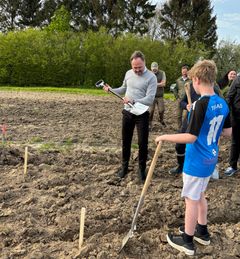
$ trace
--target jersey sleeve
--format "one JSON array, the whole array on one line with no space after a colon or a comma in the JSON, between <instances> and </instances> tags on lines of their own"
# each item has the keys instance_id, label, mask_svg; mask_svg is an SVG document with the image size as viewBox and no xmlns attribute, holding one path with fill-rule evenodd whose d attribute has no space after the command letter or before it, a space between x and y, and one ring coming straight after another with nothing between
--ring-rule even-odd
<instances>
[{"instance_id":1,"label":"jersey sleeve","mask_svg":"<svg viewBox=\"0 0 240 259\"><path fill-rule=\"evenodd\" d=\"M198 137L199 134L201 130L202 125L204 121L205 115L207 110L209 98L202 98L194 103L193 106L193 107L190 113L189 123L186 132Z\"/></svg>"},{"instance_id":2,"label":"jersey sleeve","mask_svg":"<svg viewBox=\"0 0 240 259\"><path fill-rule=\"evenodd\" d=\"M230 128L231 127L231 123L230 114L229 112L224 122L223 128Z\"/></svg>"}]
</instances>

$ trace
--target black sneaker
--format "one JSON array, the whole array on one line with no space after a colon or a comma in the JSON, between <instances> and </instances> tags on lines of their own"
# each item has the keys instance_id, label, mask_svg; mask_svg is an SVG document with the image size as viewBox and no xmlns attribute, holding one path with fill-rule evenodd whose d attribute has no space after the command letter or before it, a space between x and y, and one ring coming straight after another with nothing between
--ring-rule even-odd
<instances>
[{"instance_id":1,"label":"black sneaker","mask_svg":"<svg viewBox=\"0 0 240 259\"><path fill-rule=\"evenodd\" d=\"M189 255L191 256L195 254L195 251L193 242L188 243L184 241L183 236L181 235L175 235L168 233L167 236L167 240L170 245L174 248L181 252L183 252L187 255Z\"/></svg>"},{"instance_id":2,"label":"black sneaker","mask_svg":"<svg viewBox=\"0 0 240 259\"><path fill-rule=\"evenodd\" d=\"M210 245L210 235L211 234L207 233L203 235L200 234L197 230L196 228L194 235L194 240L201 244L206 246L209 245ZM180 226L179 229L179 231L182 235L184 232L184 226Z\"/></svg>"},{"instance_id":3,"label":"black sneaker","mask_svg":"<svg viewBox=\"0 0 240 259\"><path fill-rule=\"evenodd\" d=\"M176 175L181 174L183 170L182 167L178 166L169 170L169 174Z\"/></svg>"}]
</instances>

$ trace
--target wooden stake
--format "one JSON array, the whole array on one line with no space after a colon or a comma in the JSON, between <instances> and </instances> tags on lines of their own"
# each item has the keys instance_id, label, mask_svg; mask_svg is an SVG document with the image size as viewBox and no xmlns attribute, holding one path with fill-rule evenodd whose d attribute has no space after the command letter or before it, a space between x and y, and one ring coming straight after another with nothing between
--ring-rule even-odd
<instances>
[{"instance_id":1,"label":"wooden stake","mask_svg":"<svg viewBox=\"0 0 240 259\"><path fill-rule=\"evenodd\" d=\"M27 173L27 169L28 157L28 146L26 146L25 149L24 164L24 177L25 177Z\"/></svg>"},{"instance_id":2,"label":"wooden stake","mask_svg":"<svg viewBox=\"0 0 240 259\"><path fill-rule=\"evenodd\" d=\"M80 220L80 224L79 239L79 255L81 252L81 248L83 243L84 227L85 217L86 209L83 207L81 210Z\"/></svg>"}]
</instances>

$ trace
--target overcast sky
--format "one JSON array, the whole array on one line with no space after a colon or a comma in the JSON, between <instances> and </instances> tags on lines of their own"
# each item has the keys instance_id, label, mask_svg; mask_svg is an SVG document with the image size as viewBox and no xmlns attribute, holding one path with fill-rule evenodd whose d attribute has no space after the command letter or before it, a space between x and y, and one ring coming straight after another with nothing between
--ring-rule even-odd
<instances>
[{"instance_id":1,"label":"overcast sky","mask_svg":"<svg viewBox=\"0 0 240 259\"><path fill-rule=\"evenodd\" d=\"M240 1L238 0L211 0L212 4L214 13L217 17L217 24L218 30L217 28L218 41L222 40L235 41L236 43L240 43ZM161 3L159 4L166 2L166 0L152 0L152 3Z\"/></svg>"}]
</instances>

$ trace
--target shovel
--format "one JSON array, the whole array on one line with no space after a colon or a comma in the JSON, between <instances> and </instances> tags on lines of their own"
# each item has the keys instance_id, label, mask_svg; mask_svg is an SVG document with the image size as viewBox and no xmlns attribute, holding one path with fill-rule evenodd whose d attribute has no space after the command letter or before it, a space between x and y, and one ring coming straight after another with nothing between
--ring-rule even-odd
<instances>
[{"instance_id":1,"label":"shovel","mask_svg":"<svg viewBox=\"0 0 240 259\"><path fill-rule=\"evenodd\" d=\"M136 223L138 214L142 205L144 201L144 197L148 188L150 184L151 179L153 174L160 151L162 142L160 140L157 147L152 161L150 167L148 171L147 177L141 193L140 199L139 199L137 207L132 221L131 228L128 233L123 239L121 249L120 247L119 253L120 253L128 241L133 235L134 230L136 230Z\"/></svg>"},{"instance_id":2,"label":"shovel","mask_svg":"<svg viewBox=\"0 0 240 259\"><path fill-rule=\"evenodd\" d=\"M147 106L138 102L137 102L134 104L133 104L129 102L128 104L130 107L130 113L131 113L138 116L139 115L143 114L145 112L149 109L149 106ZM95 86L99 88L100 87L104 87L105 83L103 80L99 80L99 81L95 83ZM122 101L124 98L122 96L116 93L110 88L109 87L109 92L110 92L114 95L121 99Z\"/></svg>"}]
</instances>

